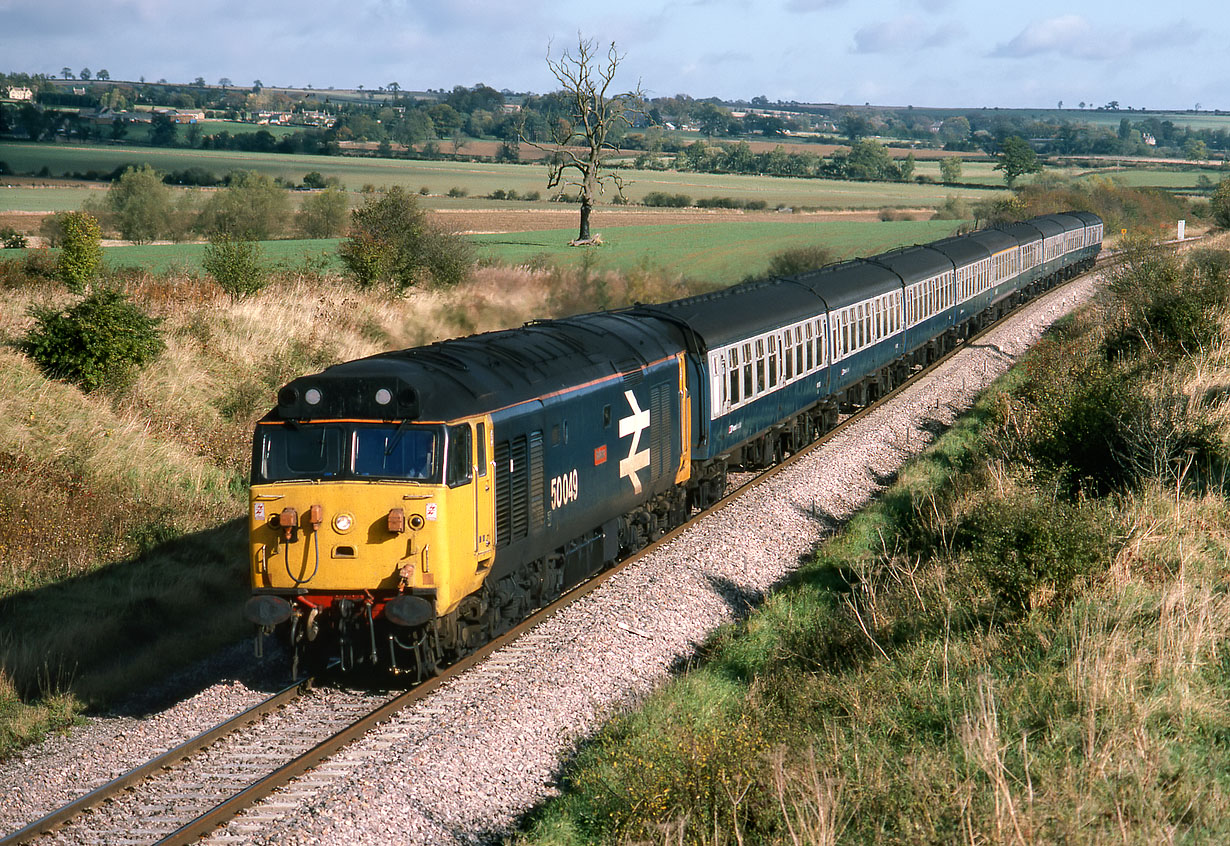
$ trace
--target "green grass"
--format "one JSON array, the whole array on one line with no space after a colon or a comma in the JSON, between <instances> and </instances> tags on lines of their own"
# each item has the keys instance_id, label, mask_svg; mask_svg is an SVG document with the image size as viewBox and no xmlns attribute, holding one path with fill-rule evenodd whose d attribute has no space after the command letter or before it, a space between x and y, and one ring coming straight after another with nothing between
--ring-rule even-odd
<instances>
[{"instance_id":1,"label":"green grass","mask_svg":"<svg viewBox=\"0 0 1230 846\"><path fill-rule=\"evenodd\" d=\"M108 186L101 184L96 188L81 188L18 186L8 187L0 182L0 211L56 212L80 209L87 198L101 196Z\"/></svg>"},{"instance_id":2,"label":"green grass","mask_svg":"<svg viewBox=\"0 0 1230 846\"><path fill-rule=\"evenodd\" d=\"M589 260L594 270L615 269L627 271L647 267L726 285L764 271L770 257L787 249L818 244L829 248L837 258L872 255L899 246L932 241L953 233L959 221L819 222L743 222L665 226L602 227L600 210L593 217L593 231L602 235L603 245L599 248L569 248L566 243L576 236L576 229L471 236L486 255L512 265L542 262L543 257L554 263L577 265Z\"/></svg>"},{"instance_id":3,"label":"green grass","mask_svg":"<svg viewBox=\"0 0 1230 846\"><path fill-rule=\"evenodd\" d=\"M724 286L764 271L770 257L787 249L818 244L829 248L837 259L871 255L904 245L929 242L953 233L960 221L904 221L870 222L821 221L759 221L660 226L601 227L601 210L593 218L604 242L600 248L581 249L567 246L577 231L566 229L470 236L485 258L513 265L550 263L562 266L578 266L587 261L593 271L655 269ZM137 266L156 273L182 268L200 270L206 244L116 246L104 248L104 260L110 267ZM333 271L342 268L335 252L340 239L260 241L264 261L294 267L310 261ZM22 259L27 250L0 250L0 261Z\"/></svg>"}]
</instances>

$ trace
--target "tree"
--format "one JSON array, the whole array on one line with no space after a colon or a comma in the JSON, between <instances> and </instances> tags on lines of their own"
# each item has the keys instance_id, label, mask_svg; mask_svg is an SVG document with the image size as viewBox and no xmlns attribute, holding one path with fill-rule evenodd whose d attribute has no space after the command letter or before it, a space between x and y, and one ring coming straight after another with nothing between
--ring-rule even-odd
<instances>
[{"instance_id":1,"label":"tree","mask_svg":"<svg viewBox=\"0 0 1230 846\"><path fill-rule=\"evenodd\" d=\"M1189 138L1185 143L1183 149L1184 157L1189 160L1200 161L1208 159L1208 149L1205 141L1197 138Z\"/></svg>"},{"instance_id":2,"label":"tree","mask_svg":"<svg viewBox=\"0 0 1230 846\"><path fill-rule=\"evenodd\" d=\"M163 236L167 233L172 214L172 189L163 182L159 174L147 163L138 168L128 167L113 184L107 193L107 205L115 217L115 225L125 239L138 243L145 243Z\"/></svg>"},{"instance_id":3,"label":"tree","mask_svg":"<svg viewBox=\"0 0 1230 846\"><path fill-rule=\"evenodd\" d=\"M73 72L71 68L66 66L61 69L61 74L64 79L69 79L73 78Z\"/></svg>"},{"instance_id":4,"label":"tree","mask_svg":"<svg viewBox=\"0 0 1230 846\"><path fill-rule=\"evenodd\" d=\"M428 281L440 285L455 285L464 279L473 263L472 248L465 239L434 227L413 196L398 185L382 193L370 195L362 207L351 212L350 236L339 247L339 255L360 286L367 287L383 284L400 293Z\"/></svg>"},{"instance_id":5,"label":"tree","mask_svg":"<svg viewBox=\"0 0 1230 846\"><path fill-rule=\"evenodd\" d=\"M732 117L730 110L711 102L698 103L693 112L694 117L700 129L708 138L712 138L716 135L723 135L728 132Z\"/></svg>"},{"instance_id":6,"label":"tree","mask_svg":"<svg viewBox=\"0 0 1230 846\"><path fill-rule=\"evenodd\" d=\"M1019 136L1014 135L1006 138L1000 143L1000 152L996 157L998 161L994 169L1003 170L1005 182L1011 188L1017 179L1024 174L1039 172L1042 166L1034 150L1027 141Z\"/></svg>"},{"instance_id":7,"label":"tree","mask_svg":"<svg viewBox=\"0 0 1230 846\"><path fill-rule=\"evenodd\" d=\"M909 152L903 161L897 165L900 172L902 181L909 181L913 175L916 165L916 159L913 152Z\"/></svg>"},{"instance_id":8,"label":"tree","mask_svg":"<svg viewBox=\"0 0 1230 846\"><path fill-rule=\"evenodd\" d=\"M336 187L331 186L305 197L296 216L296 226L306 238L331 238L340 235L345 228L347 219L348 201L346 192Z\"/></svg>"},{"instance_id":9,"label":"tree","mask_svg":"<svg viewBox=\"0 0 1230 846\"><path fill-rule=\"evenodd\" d=\"M92 74L90 69L87 66L80 71L79 75L81 79L87 81L91 78Z\"/></svg>"},{"instance_id":10,"label":"tree","mask_svg":"<svg viewBox=\"0 0 1230 846\"><path fill-rule=\"evenodd\" d=\"M81 293L95 279L102 265L101 230L98 220L94 216L82 211L73 211L63 215L61 249L58 265L58 275L73 292Z\"/></svg>"},{"instance_id":11,"label":"tree","mask_svg":"<svg viewBox=\"0 0 1230 846\"><path fill-rule=\"evenodd\" d=\"M1214 219L1219 226L1225 229L1230 229L1230 176L1220 182L1210 198L1210 206Z\"/></svg>"},{"instance_id":12,"label":"tree","mask_svg":"<svg viewBox=\"0 0 1230 846\"><path fill-rule=\"evenodd\" d=\"M273 233L281 231L289 216L290 203L287 191L278 185L268 175L249 171L240 171L233 174L228 188L212 195L207 201L201 216L201 225L207 233L225 233L236 239L249 240L267 240Z\"/></svg>"},{"instance_id":13,"label":"tree","mask_svg":"<svg viewBox=\"0 0 1230 846\"><path fill-rule=\"evenodd\" d=\"M863 137L871 133L873 127L869 119L862 115L852 112L847 112L841 118L839 124L841 133L853 144Z\"/></svg>"},{"instance_id":14,"label":"tree","mask_svg":"<svg viewBox=\"0 0 1230 846\"><path fill-rule=\"evenodd\" d=\"M215 233L210 238L202 263L205 270L229 296L232 304L255 293L263 287L267 280L267 273L262 264L259 246L251 240L233 237L226 233Z\"/></svg>"},{"instance_id":15,"label":"tree","mask_svg":"<svg viewBox=\"0 0 1230 846\"><path fill-rule=\"evenodd\" d=\"M956 155L952 157L944 158L940 160L940 169L942 181L948 183L955 182L960 179L962 172L962 159Z\"/></svg>"},{"instance_id":16,"label":"tree","mask_svg":"<svg viewBox=\"0 0 1230 846\"><path fill-rule=\"evenodd\" d=\"M157 146L175 146L178 132L178 125L173 118L166 114L155 114L151 120L150 144Z\"/></svg>"},{"instance_id":17,"label":"tree","mask_svg":"<svg viewBox=\"0 0 1230 846\"><path fill-rule=\"evenodd\" d=\"M620 150L614 139L620 130L631 125L630 113L644 115L643 105L644 93L639 83L635 89L616 94L610 92L622 57L612 41L603 63L596 54L596 43L579 35L575 56L567 48L558 60L552 60L549 46L546 60L549 70L563 88L562 94L566 105L566 115L556 122L553 133L554 149L545 147L523 136L523 141L551 153L548 163L548 190L567 185L578 189L580 197L580 222L577 243L590 243L590 217L593 207L609 182L615 185L619 198L623 196L623 180L607 169L606 158Z\"/></svg>"},{"instance_id":18,"label":"tree","mask_svg":"<svg viewBox=\"0 0 1230 846\"><path fill-rule=\"evenodd\" d=\"M104 81L110 81L110 76L108 69L100 69L96 75L96 79Z\"/></svg>"}]
</instances>

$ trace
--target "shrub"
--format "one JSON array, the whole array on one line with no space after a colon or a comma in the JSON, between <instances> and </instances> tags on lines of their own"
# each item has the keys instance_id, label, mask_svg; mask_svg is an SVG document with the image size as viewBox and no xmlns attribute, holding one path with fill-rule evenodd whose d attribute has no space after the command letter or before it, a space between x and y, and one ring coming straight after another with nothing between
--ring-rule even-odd
<instances>
[{"instance_id":1,"label":"shrub","mask_svg":"<svg viewBox=\"0 0 1230 846\"><path fill-rule=\"evenodd\" d=\"M1023 611L1046 599L1067 600L1083 581L1105 571L1112 553L1111 522L1099 506L1027 493L1015 496L983 496L959 523L953 536L953 548L964 553L975 577L985 582L995 599L1012 609Z\"/></svg>"},{"instance_id":2,"label":"shrub","mask_svg":"<svg viewBox=\"0 0 1230 846\"><path fill-rule=\"evenodd\" d=\"M1230 228L1230 176L1221 181L1213 192L1210 202L1213 217L1218 226L1225 228Z\"/></svg>"},{"instance_id":3,"label":"shrub","mask_svg":"<svg viewBox=\"0 0 1230 846\"><path fill-rule=\"evenodd\" d=\"M28 245L28 238L23 234L10 227L0 229L0 244L5 249L25 249Z\"/></svg>"},{"instance_id":4,"label":"shrub","mask_svg":"<svg viewBox=\"0 0 1230 846\"><path fill-rule=\"evenodd\" d=\"M326 187L327 183L325 178L319 171L312 171L304 175L302 182L304 186L310 189L322 189Z\"/></svg>"},{"instance_id":5,"label":"shrub","mask_svg":"<svg viewBox=\"0 0 1230 846\"><path fill-rule=\"evenodd\" d=\"M160 354L165 347L159 331L160 320L150 317L118 291L103 289L94 292L68 310L37 306L30 309L36 325L15 344L17 348L32 359L49 377L74 382L87 392L120 380Z\"/></svg>"},{"instance_id":6,"label":"shrub","mask_svg":"<svg viewBox=\"0 0 1230 846\"><path fill-rule=\"evenodd\" d=\"M267 273L262 265L259 247L255 242L233 238L224 232L211 237L203 261L203 267L229 296L232 303L258 292L267 282Z\"/></svg>"},{"instance_id":7,"label":"shrub","mask_svg":"<svg viewBox=\"0 0 1230 846\"><path fill-rule=\"evenodd\" d=\"M832 252L825 247L818 245L811 245L795 248L791 248L778 253L771 258L768 268L768 275L772 277L791 276L820 268L832 263L834 259Z\"/></svg>"},{"instance_id":8,"label":"shrub","mask_svg":"<svg viewBox=\"0 0 1230 846\"><path fill-rule=\"evenodd\" d=\"M654 191L646 194L643 200L644 205L652 207L671 207L678 208L690 206L692 202L691 198L687 195L683 194L670 194L660 191Z\"/></svg>"},{"instance_id":9,"label":"shrub","mask_svg":"<svg viewBox=\"0 0 1230 846\"><path fill-rule=\"evenodd\" d=\"M468 195L468 190L464 188L454 186L449 189L447 195L452 198L461 198Z\"/></svg>"},{"instance_id":10,"label":"shrub","mask_svg":"<svg viewBox=\"0 0 1230 846\"><path fill-rule=\"evenodd\" d=\"M968 202L962 198L955 195L948 195L944 203L938 207L931 219L936 220L961 220L968 219L972 216Z\"/></svg>"},{"instance_id":11,"label":"shrub","mask_svg":"<svg viewBox=\"0 0 1230 846\"><path fill-rule=\"evenodd\" d=\"M80 293L96 278L102 263L101 230L97 219L86 212L68 212L63 219L63 236L58 268L59 277L72 291Z\"/></svg>"},{"instance_id":12,"label":"shrub","mask_svg":"<svg viewBox=\"0 0 1230 846\"><path fill-rule=\"evenodd\" d=\"M43 218L39 226L39 233L49 247L59 247L63 242L65 218L71 213L65 211L52 214Z\"/></svg>"},{"instance_id":13,"label":"shrub","mask_svg":"<svg viewBox=\"0 0 1230 846\"><path fill-rule=\"evenodd\" d=\"M434 227L418 204L416 198L397 185L386 192L370 196L362 207L351 212L351 236L339 246L339 256L361 286L366 287L384 283L400 293L426 280L439 285L455 285L465 278L474 262L471 244L461 237Z\"/></svg>"}]
</instances>

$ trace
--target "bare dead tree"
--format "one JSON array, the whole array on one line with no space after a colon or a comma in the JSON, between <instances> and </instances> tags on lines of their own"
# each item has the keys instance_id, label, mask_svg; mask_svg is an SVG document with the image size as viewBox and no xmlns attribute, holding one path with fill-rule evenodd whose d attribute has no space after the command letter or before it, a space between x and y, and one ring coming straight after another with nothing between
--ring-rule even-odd
<instances>
[{"instance_id":1,"label":"bare dead tree","mask_svg":"<svg viewBox=\"0 0 1230 846\"><path fill-rule=\"evenodd\" d=\"M620 149L611 139L613 132L622 126L630 126L634 115L644 115L644 93L639 82L635 89L617 94L609 93L618 67L624 57L618 53L614 41L610 44L604 62L598 55L595 42L579 35L575 55L567 49L558 60L552 58L550 45L547 52L547 65L567 96L569 116L558 120L552 128L552 146L545 146L520 133L520 140L549 154L548 189L569 185L578 189L581 203L578 243L590 242L590 213L608 183L613 184L621 198L625 182L606 168L606 160Z\"/></svg>"}]
</instances>

